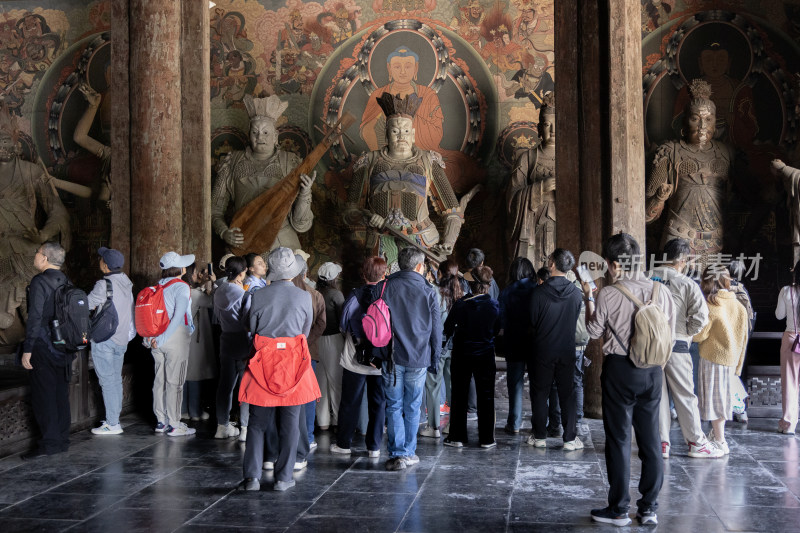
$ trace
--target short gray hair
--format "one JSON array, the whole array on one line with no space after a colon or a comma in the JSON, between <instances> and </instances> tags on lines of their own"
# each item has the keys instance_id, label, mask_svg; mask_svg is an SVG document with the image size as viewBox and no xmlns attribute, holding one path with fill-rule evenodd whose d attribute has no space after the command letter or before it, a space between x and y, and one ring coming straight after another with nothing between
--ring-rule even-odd
<instances>
[{"instance_id":1,"label":"short gray hair","mask_svg":"<svg viewBox=\"0 0 800 533\"><path fill-rule=\"evenodd\" d=\"M423 252L412 247L407 247L399 251L398 256L398 265L401 271L409 271L414 270L417 265L424 263L425 259L425 255Z\"/></svg>"},{"instance_id":2,"label":"short gray hair","mask_svg":"<svg viewBox=\"0 0 800 533\"><path fill-rule=\"evenodd\" d=\"M50 265L57 267L61 267L65 261L66 250L58 243L54 242L44 242L41 246L39 250L45 257Z\"/></svg>"}]
</instances>

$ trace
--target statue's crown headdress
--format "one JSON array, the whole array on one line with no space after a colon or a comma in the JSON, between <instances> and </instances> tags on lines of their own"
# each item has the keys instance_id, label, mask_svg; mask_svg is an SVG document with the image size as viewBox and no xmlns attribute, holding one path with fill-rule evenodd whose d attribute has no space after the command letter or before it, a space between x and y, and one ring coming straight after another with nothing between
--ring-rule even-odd
<instances>
[{"instance_id":1,"label":"statue's crown headdress","mask_svg":"<svg viewBox=\"0 0 800 533\"><path fill-rule=\"evenodd\" d=\"M554 91L550 91L543 96L542 101L542 105L540 110L540 114L555 114L555 95Z\"/></svg>"},{"instance_id":2,"label":"statue's crown headdress","mask_svg":"<svg viewBox=\"0 0 800 533\"><path fill-rule=\"evenodd\" d=\"M288 106L288 102L282 102L278 96L274 95L264 98L254 98L250 95L246 95L243 100L249 116L251 120L257 117L266 118L276 121L281 116Z\"/></svg>"},{"instance_id":3,"label":"statue's crown headdress","mask_svg":"<svg viewBox=\"0 0 800 533\"><path fill-rule=\"evenodd\" d=\"M707 82L701 79L694 79L690 84L689 89L688 89L692 99L710 99L712 92L711 85Z\"/></svg>"},{"instance_id":4,"label":"statue's crown headdress","mask_svg":"<svg viewBox=\"0 0 800 533\"><path fill-rule=\"evenodd\" d=\"M393 116L401 116L409 118L413 118L419 107L422 102L422 98L413 93L403 97L399 95L392 95L389 93L384 93L376 99L387 119Z\"/></svg>"}]
</instances>

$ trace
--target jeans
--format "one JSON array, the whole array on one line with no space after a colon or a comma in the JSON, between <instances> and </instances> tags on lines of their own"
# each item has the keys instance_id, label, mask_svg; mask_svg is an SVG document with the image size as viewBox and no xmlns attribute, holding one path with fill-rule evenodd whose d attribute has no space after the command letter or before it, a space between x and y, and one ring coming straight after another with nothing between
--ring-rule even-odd
<instances>
[{"instance_id":1,"label":"jeans","mask_svg":"<svg viewBox=\"0 0 800 533\"><path fill-rule=\"evenodd\" d=\"M119 424L119 418L122 406L123 395L122 380L122 369L127 345L121 346L116 344L110 340L100 343L91 342L91 355L97 377L101 387L106 414L106 423L113 426Z\"/></svg>"},{"instance_id":2,"label":"jeans","mask_svg":"<svg viewBox=\"0 0 800 533\"><path fill-rule=\"evenodd\" d=\"M188 413L189 417L197 418L202 415L201 400L201 396L204 380L187 380L184 384L184 389L183 404L184 414Z\"/></svg>"},{"instance_id":3,"label":"jeans","mask_svg":"<svg viewBox=\"0 0 800 533\"><path fill-rule=\"evenodd\" d=\"M307 430L307 435L309 446L315 439L314 432L314 428L316 412L316 399L304 405L305 413L305 419ZM318 362L312 359L311 362L313 371L316 375L316 370Z\"/></svg>"},{"instance_id":4,"label":"jeans","mask_svg":"<svg viewBox=\"0 0 800 533\"><path fill-rule=\"evenodd\" d=\"M388 362L383 362L382 375L386 400L386 414L389 458L404 456L413 456L416 449L420 410L427 368L413 368L397 365L390 372Z\"/></svg>"},{"instance_id":5,"label":"jeans","mask_svg":"<svg viewBox=\"0 0 800 533\"><path fill-rule=\"evenodd\" d=\"M450 351L440 357L437 374L435 375L428 373L426 377L425 387L426 391L427 409L427 423L431 428L438 429L440 425L440 401L442 388L445 383L445 370L447 373L447 379L450 380Z\"/></svg>"},{"instance_id":6,"label":"jeans","mask_svg":"<svg viewBox=\"0 0 800 533\"><path fill-rule=\"evenodd\" d=\"M509 402L509 413L507 423L508 426L515 430L519 430L522 422L522 407L524 384L524 377L526 365L525 361L516 361L506 360L507 370L507 382Z\"/></svg>"},{"instance_id":7,"label":"jeans","mask_svg":"<svg viewBox=\"0 0 800 533\"><path fill-rule=\"evenodd\" d=\"M248 360L231 358L223 352L220 356L220 374L216 397L216 405L217 421L218 425L227 425L230 421L230 413L233 400L233 396L237 383L241 378L244 372ZM240 406L240 427L248 427L250 411L247 404L243 403Z\"/></svg>"}]
</instances>

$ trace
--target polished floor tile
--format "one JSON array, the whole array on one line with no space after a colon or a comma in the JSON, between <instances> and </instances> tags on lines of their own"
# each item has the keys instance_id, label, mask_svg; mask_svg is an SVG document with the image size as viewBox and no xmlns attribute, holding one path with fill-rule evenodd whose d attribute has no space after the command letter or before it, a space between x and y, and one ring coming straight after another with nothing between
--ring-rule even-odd
<instances>
[{"instance_id":1,"label":"polished floor tile","mask_svg":"<svg viewBox=\"0 0 800 533\"><path fill-rule=\"evenodd\" d=\"M260 492L237 491L242 475L243 442L213 439L213 423L198 424L198 434L191 438L171 439L153 434L151 426L128 416L121 438L96 438L87 431L73 436L69 453L22 462L17 455L0 460L0 529L4 532L44 531L163 532L322 532L365 533L393 531L415 533L618 531L615 527L596 524L589 519L590 508L605 506L608 487L602 421L589 420L590 435L582 436L586 448L565 453L561 439L548 439L548 448L536 449L526 443L529 429L513 437L502 432L504 404L498 402L497 448L484 450L472 445L462 449L446 448L439 439L419 439L417 453L421 463L399 472L386 472L384 464L388 457L384 443L381 458L367 458L362 437L355 438L352 456L332 455L327 449L336 436L330 431L317 433L318 449L310 454L308 467L294 476L298 485L286 492L273 492L274 473L262 472ZM756 420L748 426L730 423L726 434L732 454L724 459L706 460L689 458L677 424L672 425L673 456L665 462L664 483L659 499L659 531L735 531L796 531L800 520L800 439L775 434L775 421ZM635 511L641 466L634 440L631 450L631 517ZM469 422L469 441L477 443L477 424ZM655 529L633 523L626 531L651 532Z\"/></svg>"}]
</instances>

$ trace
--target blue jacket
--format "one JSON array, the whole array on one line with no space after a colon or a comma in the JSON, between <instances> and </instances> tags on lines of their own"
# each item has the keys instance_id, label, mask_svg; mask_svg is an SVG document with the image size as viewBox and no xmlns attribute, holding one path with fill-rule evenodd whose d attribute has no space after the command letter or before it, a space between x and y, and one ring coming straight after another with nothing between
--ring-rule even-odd
<instances>
[{"instance_id":1,"label":"blue jacket","mask_svg":"<svg viewBox=\"0 0 800 533\"><path fill-rule=\"evenodd\" d=\"M441 312L435 290L421 275L413 271L400 271L391 275L386 281L386 288L384 292L384 299L388 305L391 314L392 330L392 358L395 364L411 368L437 368L442 345L442 335ZM377 285L379 291L381 284Z\"/></svg>"}]
</instances>

